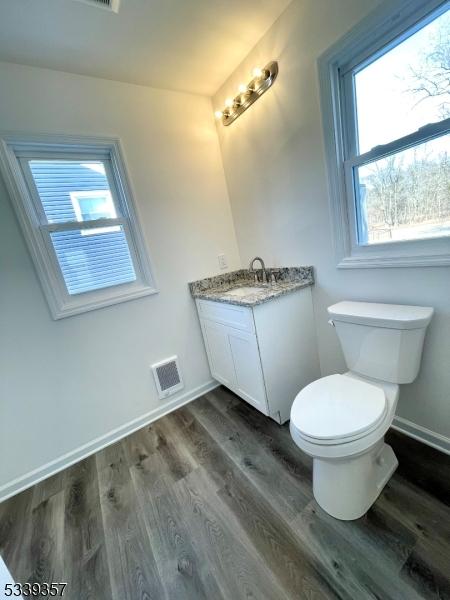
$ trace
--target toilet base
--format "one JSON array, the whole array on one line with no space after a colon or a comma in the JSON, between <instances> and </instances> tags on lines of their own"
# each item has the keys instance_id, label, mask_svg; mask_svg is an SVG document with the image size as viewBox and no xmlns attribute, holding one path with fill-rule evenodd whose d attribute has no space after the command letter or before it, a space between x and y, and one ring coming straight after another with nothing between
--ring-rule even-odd
<instances>
[{"instance_id":1,"label":"toilet base","mask_svg":"<svg viewBox=\"0 0 450 600\"><path fill-rule=\"evenodd\" d=\"M319 505L330 515L340 520L353 520L362 517L375 501L399 464L391 447L382 440L360 455L339 459L313 458L313 490L314 496Z\"/></svg>"}]
</instances>

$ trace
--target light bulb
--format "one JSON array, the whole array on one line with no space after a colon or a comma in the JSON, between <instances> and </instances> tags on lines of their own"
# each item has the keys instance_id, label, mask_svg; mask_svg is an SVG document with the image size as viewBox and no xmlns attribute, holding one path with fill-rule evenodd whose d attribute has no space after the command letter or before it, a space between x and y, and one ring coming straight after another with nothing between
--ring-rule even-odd
<instances>
[{"instance_id":1,"label":"light bulb","mask_svg":"<svg viewBox=\"0 0 450 600\"><path fill-rule=\"evenodd\" d=\"M258 79L259 79L263 76L263 72L261 68L257 67L255 67L252 72L252 74L253 78Z\"/></svg>"},{"instance_id":2,"label":"light bulb","mask_svg":"<svg viewBox=\"0 0 450 600\"><path fill-rule=\"evenodd\" d=\"M225 101L225 106L230 108L233 107L234 103L234 100L231 98L227 98Z\"/></svg>"},{"instance_id":3,"label":"light bulb","mask_svg":"<svg viewBox=\"0 0 450 600\"><path fill-rule=\"evenodd\" d=\"M214 112L216 119L221 119L223 115L223 112L219 110L218 110Z\"/></svg>"},{"instance_id":4,"label":"light bulb","mask_svg":"<svg viewBox=\"0 0 450 600\"><path fill-rule=\"evenodd\" d=\"M247 92L248 90L247 85L243 84L240 84L238 87L238 89L239 93L243 94Z\"/></svg>"}]
</instances>

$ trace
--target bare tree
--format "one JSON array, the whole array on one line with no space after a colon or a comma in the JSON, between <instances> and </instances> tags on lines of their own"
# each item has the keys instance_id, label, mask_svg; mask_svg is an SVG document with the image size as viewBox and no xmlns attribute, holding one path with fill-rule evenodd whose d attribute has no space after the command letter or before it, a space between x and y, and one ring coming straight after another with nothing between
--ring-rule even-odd
<instances>
[{"instance_id":1,"label":"bare tree","mask_svg":"<svg viewBox=\"0 0 450 600\"><path fill-rule=\"evenodd\" d=\"M402 166L395 155L382 161L382 165L376 163L373 168L373 172L370 178L370 183L368 200L373 200L369 205L373 212L370 221L380 220L386 225L390 227L397 226L401 201L402 193L404 186Z\"/></svg>"},{"instance_id":2,"label":"bare tree","mask_svg":"<svg viewBox=\"0 0 450 600\"><path fill-rule=\"evenodd\" d=\"M426 144L422 144L406 154L401 153L379 160L370 167L360 182L364 192L365 216L369 231L373 235L391 236L394 230L401 227L428 226L438 231L440 227L447 227L450 220L450 152L445 150L437 152ZM450 11L438 17L435 28L422 48L428 47L428 51L409 66L410 73L404 91L417 97L417 104L434 98L433 107L437 103L444 119L450 117Z\"/></svg>"},{"instance_id":3,"label":"bare tree","mask_svg":"<svg viewBox=\"0 0 450 600\"><path fill-rule=\"evenodd\" d=\"M410 65L412 76L411 91L419 96L419 103L429 98L440 97L442 101L440 108L443 118L450 118L450 11L439 18L440 25L436 33L431 40L432 44L431 50L428 54L423 56L421 62L415 66Z\"/></svg>"},{"instance_id":4,"label":"bare tree","mask_svg":"<svg viewBox=\"0 0 450 600\"><path fill-rule=\"evenodd\" d=\"M382 160L372 166L370 171L361 183L365 187L367 218L369 228L384 228L390 230L400 226L424 223L438 223L450 220L450 155L445 152L435 155L423 149L414 153L414 157L406 163L397 156L392 156Z\"/></svg>"}]
</instances>

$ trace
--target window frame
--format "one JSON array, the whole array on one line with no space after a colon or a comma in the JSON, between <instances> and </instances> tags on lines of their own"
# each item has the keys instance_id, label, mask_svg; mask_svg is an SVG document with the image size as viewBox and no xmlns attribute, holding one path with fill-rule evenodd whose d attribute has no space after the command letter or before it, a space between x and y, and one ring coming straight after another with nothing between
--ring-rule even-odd
<instances>
[{"instance_id":1,"label":"window frame","mask_svg":"<svg viewBox=\"0 0 450 600\"><path fill-rule=\"evenodd\" d=\"M362 268L432 266L450 266L450 236L364 245L358 243L357 208L353 171L354 167L362 165L450 132L450 119L428 125L404 137L374 148L361 155L357 155L356 114L356 102L350 74L384 54L426 23L450 7L450 0L389 0L380 6L320 57L318 63L323 129L328 179L328 191L333 230L333 238L338 268Z\"/></svg>"},{"instance_id":2,"label":"window frame","mask_svg":"<svg viewBox=\"0 0 450 600\"><path fill-rule=\"evenodd\" d=\"M149 256L134 199L126 171L125 163L119 138L110 138L17 134L5 133L0 135L0 164L1 170L52 316L56 320L153 294L158 292ZM94 160L104 161L108 181L117 217L82 222L72 221L52 224L48 223L27 160L43 158L51 159ZM76 229L97 229L103 226L119 226L123 227L137 280L73 295L69 295L50 235L54 231ZM27 168L23 169L22 161L27 161Z\"/></svg>"}]
</instances>

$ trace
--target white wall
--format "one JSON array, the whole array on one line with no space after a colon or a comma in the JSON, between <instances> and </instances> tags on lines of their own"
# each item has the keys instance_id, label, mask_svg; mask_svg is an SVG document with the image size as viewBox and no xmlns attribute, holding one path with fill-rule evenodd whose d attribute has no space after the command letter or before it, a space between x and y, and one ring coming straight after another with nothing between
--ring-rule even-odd
<instances>
[{"instance_id":1,"label":"white wall","mask_svg":"<svg viewBox=\"0 0 450 600\"><path fill-rule=\"evenodd\" d=\"M238 268L240 264L210 100L206 98L9 64L0 64L0 130L118 136L121 140L157 279L159 294L57 321L52 321L2 181L0 187L0 497L12 491L1 487L37 468L37 473L14 484L16 488L47 472L46 464L164 405L157 398L149 364L174 354L179 355L186 388L174 398L195 395L211 381L193 301L188 294L187 281L218 273L217 254L226 253L230 268ZM56 464L60 467L76 453Z\"/></svg>"},{"instance_id":2,"label":"white wall","mask_svg":"<svg viewBox=\"0 0 450 600\"><path fill-rule=\"evenodd\" d=\"M249 81L252 67L262 66L271 60L279 60L280 75L272 88L229 128L217 125L241 258L244 264L255 255L262 255L269 265L315 265L317 283L313 290L321 367L323 375L345 369L343 359L334 330L327 325L326 307L341 298L435 306L436 312L427 336L421 373L415 384L402 387L398 413L401 417L444 436L450 437L450 276L448 268L353 270L349 271L337 270L332 245L320 111L316 61L319 55L378 4L378 0L294 0L216 95L213 102L215 109L222 107L225 98L234 94L239 83Z\"/></svg>"}]
</instances>

